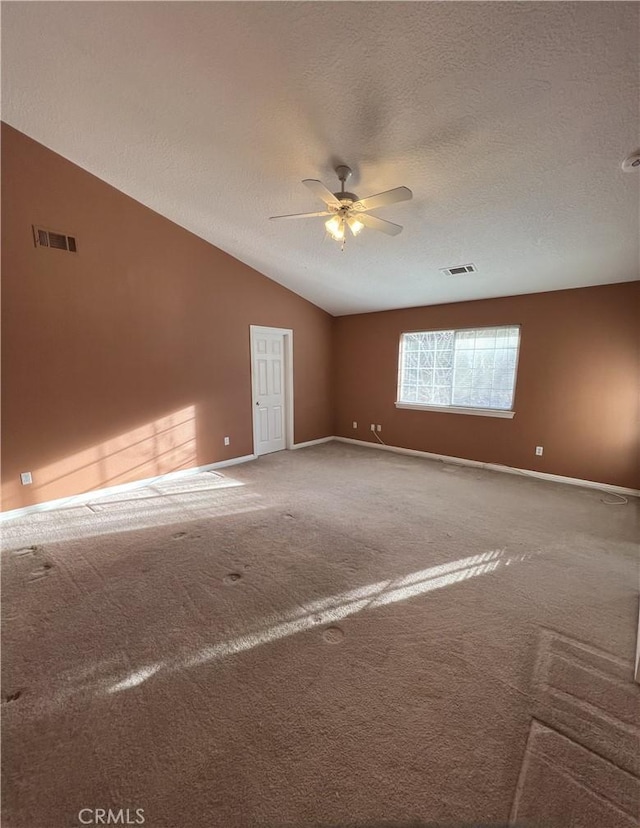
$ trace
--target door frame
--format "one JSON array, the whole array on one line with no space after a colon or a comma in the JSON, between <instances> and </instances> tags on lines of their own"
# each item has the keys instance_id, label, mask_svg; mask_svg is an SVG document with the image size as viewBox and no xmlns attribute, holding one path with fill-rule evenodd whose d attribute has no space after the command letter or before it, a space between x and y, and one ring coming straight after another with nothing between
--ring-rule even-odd
<instances>
[{"instance_id":1,"label":"door frame","mask_svg":"<svg viewBox=\"0 0 640 828\"><path fill-rule=\"evenodd\" d=\"M252 422L253 453L257 456L257 419L255 415L256 401L253 364L254 346L256 335L262 333L283 335L283 344L284 380L283 384L284 406L284 421L285 449L292 449L294 445L294 397L293 374L293 329L288 329L256 325L250 325L250 363Z\"/></svg>"}]
</instances>

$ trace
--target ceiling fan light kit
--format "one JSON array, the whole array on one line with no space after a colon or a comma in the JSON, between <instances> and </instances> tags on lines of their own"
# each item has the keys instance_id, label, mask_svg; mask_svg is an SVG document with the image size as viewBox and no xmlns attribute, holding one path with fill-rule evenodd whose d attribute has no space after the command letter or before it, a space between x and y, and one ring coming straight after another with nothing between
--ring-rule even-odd
<instances>
[{"instance_id":1,"label":"ceiling fan light kit","mask_svg":"<svg viewBox=\"0 0 640 828\"><path fill-rule=\"evenodd\" d=\"M347 165L339 165L335 170L341 185L341 191L332 194L321 181L306 178L302 183L324 202L326 210L318 212L270 217L272 220L292 219L330 216L325 222L325 227L330 237L341 244L341 249L344 250L347 236L347 228L356 237L365 226L390 235L398 235L403 227L368 214L372 209L411 199L412 191L405 187L400 187L361 199L355 194L345 190L345 185L353 172Z\"/></svg>"}]
</instances>

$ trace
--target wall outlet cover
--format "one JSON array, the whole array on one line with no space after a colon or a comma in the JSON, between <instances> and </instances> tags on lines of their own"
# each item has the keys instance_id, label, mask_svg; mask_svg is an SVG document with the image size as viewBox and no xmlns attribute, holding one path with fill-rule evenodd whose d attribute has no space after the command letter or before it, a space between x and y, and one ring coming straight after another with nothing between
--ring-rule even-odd
<instances>
[{"instance_id":1,"label":"wall outlet cover","mask_svg":"<svg viewBox=\"0 0 640 828\"><path fill-rule=\"evenodd\" d=\"M30 472L25 472L20 474L21 481L22 485L28 485L32 484L32 473Z\"/></svg>"}]
</instances>

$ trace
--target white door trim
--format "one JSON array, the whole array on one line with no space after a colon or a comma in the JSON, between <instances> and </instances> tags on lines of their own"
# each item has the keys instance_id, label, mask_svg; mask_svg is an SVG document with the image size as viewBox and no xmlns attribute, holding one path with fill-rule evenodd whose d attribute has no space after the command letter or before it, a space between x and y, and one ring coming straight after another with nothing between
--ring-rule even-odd
<instances>
[{"instance_id":1,"label":"white door trim","mask_svg":"<svg viewBox=\"0 0 640 828\"><path fill-rule=\"evenodd\" d=\"M637 640L636 645L635 666L634 677L636 682L640 684L640 608L639 606L638 629Z\"/></svg>"},{"instance_id":2,"label":"white door trim","mask_svg":"<svg viewBox=\"0 0 640 828\"><path fill-rule=\"evenodd\" d=\"M284 341L284 406L285 424L284 428L285 440L285 449L292 449L294 445L294 399L293 376L293 330L266 326L250 325L250 362L253 450L255 455L258 442L256 432L257 422L255 414L256 405L255 386L253 372L254 341L257 334L264 333L283 335Z\"/></svg>"}]
</instances>

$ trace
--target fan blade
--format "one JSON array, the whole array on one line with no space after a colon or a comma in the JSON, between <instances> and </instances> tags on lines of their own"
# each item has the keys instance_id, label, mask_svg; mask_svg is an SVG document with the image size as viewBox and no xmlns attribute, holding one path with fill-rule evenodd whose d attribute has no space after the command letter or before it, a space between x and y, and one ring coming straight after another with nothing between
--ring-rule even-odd
<instances>
[{"instance_id":1,"label":"fan blade","mask_svg":"<svg viewBox=\"0 0 640 828\"><path fill-rule=\"evenodd\" d=\"M411 199L413 194L411 190L406 187L399 187L397 188L362 199L352 205L352 208L358 211L366 211L391 204Z\"/></svg>"},{"instance_id":2,"label":"fan blade","mask_svg":"<svg viewBox=\"0 0 640 828\"><path fill-rule=\"evenodd\" d=\"M334 194L329 191L323 183L317 180L308 179L301 182L306 186L328 206L340 207L341 205L340 201L336 198Z\"/></svg>"},{"instance_id":3,"label":"fan blade","mask_svg":"<svg viewBox=\"0 0 640 828\"><path fill-rule=\"evenodd\" d=\"M402 232L402 226L381 219L370 215L360 213L357 217L358 220L368 227L385 233L394 236Z\"/></svg>"},{"instance_id":4,"label":"fan blade","mask_svg":"<svg viewBox=\"0 0 640 828\"><path fill-rule=\"evenodd\" d=\"M271 220L294 219L333 215L333 213L328 211L320 211L318 212L314 212L298 214L284 215L270 217L270 221Z\"/></svg>"}]
</instances>

